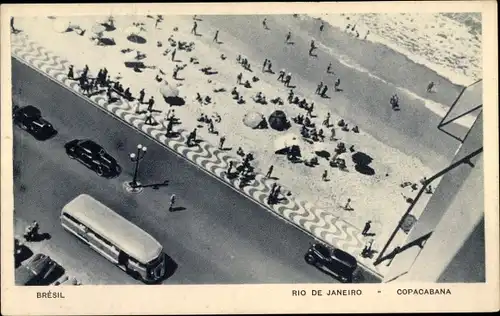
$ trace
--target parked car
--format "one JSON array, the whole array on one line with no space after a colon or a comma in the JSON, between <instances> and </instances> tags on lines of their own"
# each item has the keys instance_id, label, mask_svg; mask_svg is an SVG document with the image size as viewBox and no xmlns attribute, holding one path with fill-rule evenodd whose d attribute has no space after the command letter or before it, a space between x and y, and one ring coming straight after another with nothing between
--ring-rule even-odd
<instances>
[{"instance_id":1,"label":"parked car","mask_svg":"<svg viewBox=\"0 0 500 316\"><path fill-rule=\"evenodd\" d=\"M313 243L305 255L306 262L317 267L330 274L331 274L342 282L347 283L352 283L353 275L357 267L357 262L356 258L340 249L330 247L320 243Z\"/></svg>"},{"instance_id":2,"label":"parked car","mask_svg":"<svg viewBox=\"0 0 500 316\"><path fill-rule=\"evenodd\" d=\"M89 168L94 171L100 176L110 177L119 175L121 171L121 168L115 159L110 155L98 144L91 140L86 139L80 140L76 139L65 144L66 152L71 159L76 159Z\"/></svg>"},{"instance_id":3,"label":"parked car","mask_svg":"<svg viewBox=\"0 0 500 316\"><path fill-rule=\"evenodd\" d=\"M52 124L42 118L41 111L32 105L28 105L23 107L14 106L13 111L13 118L14 124L27 131L37 139L40 140L44 140L48 139L57 134L57 132L54 128Z\"/></svg>"},{"instance_id":4,"label":"parked car","mask_svg":"<svg viewBox=\"0 0 500 316\"><path fill-rule=\"evenodd\" d=\"M38 253L31 258L28 262L24 264L19 266L15 271L15 285L49 285L56 280L64 273L64 269L54 261L48 256L44 254Z\"/></svg>"}]
</instances>

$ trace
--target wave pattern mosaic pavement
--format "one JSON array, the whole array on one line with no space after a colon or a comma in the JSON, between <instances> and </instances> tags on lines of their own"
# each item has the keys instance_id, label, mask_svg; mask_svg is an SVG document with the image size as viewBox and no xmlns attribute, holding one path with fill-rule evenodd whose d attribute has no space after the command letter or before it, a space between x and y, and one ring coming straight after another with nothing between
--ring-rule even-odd
<instances>
[{"instance_id":1,"label":"wave pattern mosaic pavement","mask_svg":"<svg viewBox=\"0 0 500 316\"><path fill-rule=\"evenodd\" d=\"M240 189L238 179L228 179L226 172L230 161L237 163L238 159L210 144L203 142L198 146L188 147L186 142L189 132L181 129L176 130L180 135L174 139L165 137L166 129L161 123L155 126L145 124L145 115L137 114L136 109L137 105L125 100L119 100L109 104L103 95L85 96L76 81L67 78L70 62L56 55L32 40L25 34L18 34L11 37L11 52L13 57L25 64L44 74L72 91L89 100L95 105L109 112L128 124L148 135L160 143L248 197L276 215L316 238L330 245L341 249L355 256L362 265L380 277L382 277L381 273L369 260L362 258L360 254L365 244L364 238L358 229L327 211L317 208L313 205L296 197L287 197L278 204L271 206L267 205L266 200L274 181L266 178L261 174L257 174L256 179Z\"/></svg>"}]
</instances>

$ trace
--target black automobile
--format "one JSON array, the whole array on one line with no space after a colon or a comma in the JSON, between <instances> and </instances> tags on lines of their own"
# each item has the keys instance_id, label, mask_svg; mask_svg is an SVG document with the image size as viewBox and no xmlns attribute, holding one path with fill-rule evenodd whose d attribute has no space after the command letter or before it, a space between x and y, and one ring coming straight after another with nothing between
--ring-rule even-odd
<instances>
[{"instance_id":1,"label":"black automobile","mask_svg":"<svg viewBox=\"0 0 500 316\"><path fill-rule=\"evenodd\" d=\"M76 139L65 144L66 152L70 158L78 160L92 170L96 172L99 176L110 177L114 177L119 175L121 171L121 168L115 159L110 155L98 144L91 140L86 139L82 140Z\"/></svg>"},{"instance_id":2,"label":"black automobile","mask_svg":"<svg viewBox=\"0 0 500 316\"><path fill-rule=\"evenodd\" d=\"M320 243L313 243L305 255L306 262L317 267L330 274L331 274L344 283L352 283L353 275L357 267L357 261L355 257L337 248L332 248Z\"/></svg>"},{"instance_id":3,"label":"black automobile","mask_svg":"<svg viewBox=\"0 0 500 316\"><path fill-rule=\"evenodd\" d=\"M35 107L31 105L27 105L22 107L14 106L13 111L13 118L14 124L27 131L37 139L40 140L44 140L48 139L57 134L57 132L54 128L52 124L42 118L41 111Z\"/></svg>"},{"instance_id":4,"label":"black automobile","mask_svg":"<svg viewBox=\"0 0 500 316\"><path fill-rule=\"evenodd\" d=\"M48 256L40 253L35 255L24 265L20 265L15 271L15 285L49 285L60 277L64 272L64 268L59 265Z\"/></svg>"}]
</instances>

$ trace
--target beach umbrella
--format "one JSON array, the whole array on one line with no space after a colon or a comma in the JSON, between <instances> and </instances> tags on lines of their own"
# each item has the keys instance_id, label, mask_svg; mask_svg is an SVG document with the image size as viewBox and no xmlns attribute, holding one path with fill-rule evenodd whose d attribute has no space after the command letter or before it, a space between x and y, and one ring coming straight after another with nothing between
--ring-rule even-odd
<instances>
[{"instance_id":1,"label":"beach umbrella","mask_svg":"<svg viewBox=\"0 0 500 316\"><path fill-rule=\"evenodd\" d=\"M91 31L96 34L101 34L106 30L105 26L101 25L103 24L97 23L92 26Z\"/></svg>"},{"instance_id":2,"label":"beach umbrella","mask_svg":"<svg viewBox=\"0 0 500 316\"><path fill-rule=\"evenodd\" d=\"M290 126L290 124L287 119L286 115L283 111L279 110L276 110L270 115L268 120L269 124L272 128L276 130L281 131L287 130Z\"/></svg>"},{"instance_id":3,"label":"beach umbrella","mask_svg":"<svg viewBox=\"0 0 500 316\"><path fill-rule=\"evenodd\" d=\"M159 89L162 96L166 97L178 97L179 95L179 90L175 87L171 85L167 84L163 84Z\"/></svg>"},{"instance_id":4,"label":"beach umbrella","mask_svg":"<svg viewBox=\"0 0 500 316\"><path fill-rule=\"evenodd\" d=\"M66 19L62 19L56 18L58 19L55 19L52 25L53 30L59 33L65 33L63 32L69 31L68 30L70 26L70 21Z\"/></svg>"},{"instance_id":5,"label":"beach umbrella","mask_svg":"<svg viewBox=\"0 0 500 316\"><path fill-rule=\"evenodd\" d=\"M247 126L254 129L259 127L264 120L265 120L264 116L260 113L256 112L249 112L245 114L243 118L243 123Z\"/></svg>"},{"instance_id":6,"label":"beach umbrella","mask_svg":"<svg viewBox=\"0 0 500 316\"><path fill-rule=\"evenodd\" d=\"M168 84L165 84L161 86L159 90L165 101L167 103L172 106L181 106L185 104L185 100L179 96L179 92L178 88L175 87Z\"/></svg>"}]
</instances>

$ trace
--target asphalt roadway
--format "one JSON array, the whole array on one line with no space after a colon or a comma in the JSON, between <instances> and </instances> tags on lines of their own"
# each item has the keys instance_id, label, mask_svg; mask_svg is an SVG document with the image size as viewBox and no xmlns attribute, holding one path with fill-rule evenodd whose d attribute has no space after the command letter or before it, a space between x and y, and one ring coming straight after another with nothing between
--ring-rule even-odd
<instances>
[{"instance_id":1,"label":"asphalt roadway","mask_svg":"<svg viewBox=\"0 0 500 316\"><path fill-rule=\"evenodd\" d=\"M58 133L53 139L38 141L21 129L14 127L14 171L15 217L30 222L35 219L40 223L41 231L51 234L51 247L63 253L68 262L66 268L85 271L93 284L139 283L62 229L59 220L60 211L65 204L81 193L90 194L155 237L164 247L165 252L172 260L166 284L208 284L275 283L334 283L338 281L304 262L303 255L313 239L176 155L165 148L49 79L12 58L13 99L21 105L32 104L39 108L46 119L54 125ZM113 179L102 178L77 161L67 157L63 145L74 138L89 138L103 146L123 167L122 175ZM139 180L145 183L169 180L169 185L158 190L147 188L138 195L126 193L121 184L132 179L133 165L128 156L139 143L149 148L140 166ZM169 198L174 193L183 210L171 213L167 211ZM365 282L378 282L371 274L363 272L361 279Z\"/></svg>"}]
</instances>

